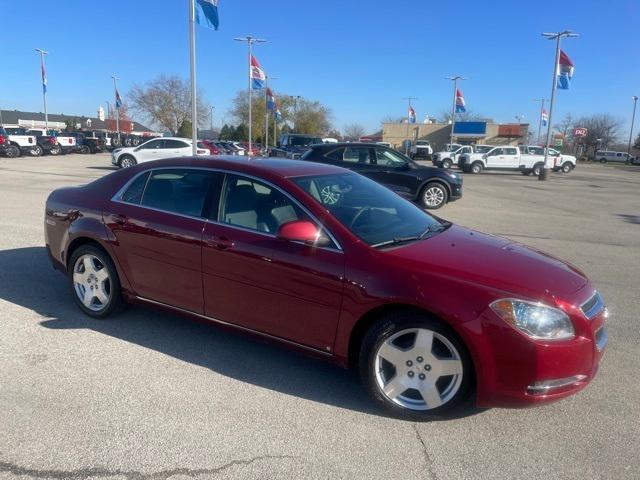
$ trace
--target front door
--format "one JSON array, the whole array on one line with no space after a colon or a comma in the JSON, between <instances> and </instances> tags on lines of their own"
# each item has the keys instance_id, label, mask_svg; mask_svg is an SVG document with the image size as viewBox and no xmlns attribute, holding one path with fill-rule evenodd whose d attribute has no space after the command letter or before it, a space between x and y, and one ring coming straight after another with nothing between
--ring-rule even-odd
<instances>
[{"instance_id":1,"label":"front door","mask_svg":"<svg viewBox=\"0 0 640 480\"><path fill-rule=\"evenodd\" d=\"M105 223L117 240L114 247L117 256L137 296L178 307L197 313L203 313L202 271L201 266L202 244L202 234L205 224L205 203L210 187L221 174L204 170L175 168L171 169L160 169L140 175L123 194L120 198L111 201L105 212Z\"/></svg>"},{"instance_id":2,"label":"front door","mask_svg":"<svg viewBox=\"0 0 640 480\"><path fill-rule=\"evenodd\" d=\"M330 351L333 345L342 299L344 267L344 255L337 245L321 248L275 238L279 226L289 221L310 218L292 199L273 186L254 179L235 175L227 175L217 221L206 222L204 233L204 243L202 255L205 315L325 351Z\"/></svg>"},{"instance_id":3,"label":"front door","mask_svg":"<svg viewBox=\"0 0 640 480\"><path fill-rule=\"evenodd\" d=\"M490 151L487 155L486 160L486 164L487 168L502 168L504 160L504 155L503 148L497 147Z\"/></svg>"},{"instance_id":4,"label":"front door","mask_svg":"<svg viewBox=\"0 0 640 480\"><path fill-rule=\"evenodd\" d=\"M406 197L412 197L412 193L416 188L415 176L409 173L411 169L411 163L404 157L398 153L388 148L380 147L375 147L375 167L368 176L374 180L386 186L397 193Z\"/></svg>"}]
</instances>

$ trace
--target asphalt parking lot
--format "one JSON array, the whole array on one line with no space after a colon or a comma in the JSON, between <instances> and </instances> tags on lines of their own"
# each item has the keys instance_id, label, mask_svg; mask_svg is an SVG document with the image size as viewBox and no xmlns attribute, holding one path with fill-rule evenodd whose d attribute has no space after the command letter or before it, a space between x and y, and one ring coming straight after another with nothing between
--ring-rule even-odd
<instances>
[{"instance_id":1,"label":"asphalt parking lot","mask_svg":"<svg viewBox=\"0 0 640 480\"><path fill-rule=\"evenodd\" d=\"M640 384L637 380L639 335L637 308L640 302L640 166L581 165L569 175L553 174L547 183L515 173L465 175L464 198L443 208L437 214L457 223L514 239L564 258L583 269L601 291L610 308L608 347L597 378L584 392L561 402L536 409L468 411L458 418L419 424L387 418L374 409L354 376L334 366L212 327L142 307L133 307L113 319L98 322L82 315L73 303L63 277L51 269L43 246L43 204L49 192L58 187L83 183L111 172L108 155L0 159L0 478L115 478L164 480L170 478L400 478L404 479L501 478L640 478Z\"/></svg>"}]
</instances>

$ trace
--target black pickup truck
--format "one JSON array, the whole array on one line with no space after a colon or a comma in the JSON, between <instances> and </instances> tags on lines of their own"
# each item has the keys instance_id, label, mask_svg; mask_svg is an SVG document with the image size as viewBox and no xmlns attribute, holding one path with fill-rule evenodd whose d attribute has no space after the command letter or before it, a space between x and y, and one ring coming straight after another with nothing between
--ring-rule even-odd
<instances>
[{"instance_id":1,"label":"black pickup truck","mask_svg":"<svg viewBox=\"0 0 640 480\"><path fill-rule=\"evenodd\" d=\"M103 152L106 148L106 143L104 139L94 135L94 132L88 131L78 131L74 132L68 132L67 134L76 138L76 152L84 154Z\"/></svg>"},{"instance_id":2,"label":"black pickup truck","mask_svg":"<svg viewBox=\"0 0 640 480\"><path fill-rule=\"evenodd\" d=\"M317 136L302 134L294 134L288 133L280 135L280 140L277 147L272 148L269 153L269 156L274 157L278 157L294 159L299 159L312 145L321 144L323 143L321 138Z\"/></svg>"}]
</instances>

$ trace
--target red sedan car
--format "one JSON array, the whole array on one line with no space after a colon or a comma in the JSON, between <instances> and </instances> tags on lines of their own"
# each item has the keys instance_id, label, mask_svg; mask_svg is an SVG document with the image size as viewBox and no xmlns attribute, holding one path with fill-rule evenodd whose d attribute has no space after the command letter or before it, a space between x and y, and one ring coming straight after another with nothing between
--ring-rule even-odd
<instances>
[{"instance_id":1,"label":"red sedan car","mask_svg":"<svg viewBox=\"0 0 640 480\"><path fill-rule=\"evenodd\" d=\"M421 420L444 413L473 394L478 407L524 406L557 400L581 390L595 376L606 341L604 302L583 273L565 262L512 241L460 227L434 217L374 181L338 167L316 163L269 159L254 161L236 157L161 160L145 163L112 173L85 186L55 190L46 201L45 241L54 266L67 275L71 293L80 310L100 319L114 313L121 302L137 302L160 307L271 339L359 370L365 386L375 401L397 415Z\"/></svg>"}]
</instances>

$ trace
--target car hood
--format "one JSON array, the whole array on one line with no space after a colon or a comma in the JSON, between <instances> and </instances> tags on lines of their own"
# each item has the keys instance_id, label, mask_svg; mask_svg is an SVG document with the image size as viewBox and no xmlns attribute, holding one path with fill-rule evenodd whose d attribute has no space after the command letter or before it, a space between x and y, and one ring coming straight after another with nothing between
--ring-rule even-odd
<instances>
[{"instance_id":1,"label":"car hood","mask_svg":"<svg viewBox=\"0 0 640 480\"><path fill-rule=\"evenodd\" d=\"M394 261L405 261L424 272L485 286L534 299L550 297L568 298L588 283L586 276L577 268L555 257L505 238L487 234L453 225L445 231L430 238L390 250L388 254L398 258Z\"/></svg>"}]
</instances>

